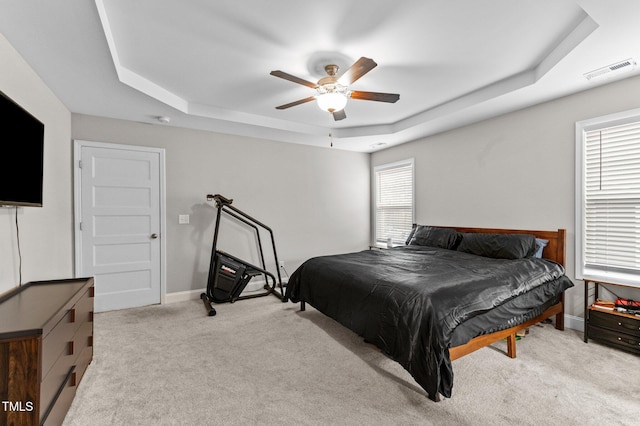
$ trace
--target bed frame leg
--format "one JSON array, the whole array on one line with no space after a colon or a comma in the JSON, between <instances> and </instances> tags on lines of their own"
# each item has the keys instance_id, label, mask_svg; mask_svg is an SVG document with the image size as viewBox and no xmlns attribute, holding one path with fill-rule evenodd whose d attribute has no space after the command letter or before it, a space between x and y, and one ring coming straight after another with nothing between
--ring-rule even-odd
<instances>
[{"instance_id":1,"label":"bed frame leg","mask_svg":"<svg viewBox=\"0 0 640 426\"><path fill-rule=\"evenodd\" d=\"M511 358L516 358L516 334L514 333L507 337L507 355Z\"/></svg>"},{"instance_id":2,"label":"bed frame leg","mask_svg":"<svg viewBox=\"0 0 640 426\"><path fill-rule=\"evenodd\" d=\"M301 301L300 304L300 311L305 311L306 309L306 303L303 301Z\"/></svg>"},{"instance_id":3,"label":"bed frame leg","mask_svg":"<svg viewBox=\"0 0 640 426\"><path fill-rule=\"evenodd\" d=\"M555 328L558 330L563 331L564 329L564 315L565 297L565 293L563 292L561 296L562 309L561 312L557 313L556 315Z\"/></svg>"},{"instance_id":4,"label":"bed frame leg","mask_svg":"<svg viewBox=\"0 0 640 426\"><path fill-rule=\"evenodd\" d=\"M563 331L565 327L564 326L564 312L562 312L557 314L556 315L556 321L555 328L558 330Z\"/></svg>"}]
</instances>

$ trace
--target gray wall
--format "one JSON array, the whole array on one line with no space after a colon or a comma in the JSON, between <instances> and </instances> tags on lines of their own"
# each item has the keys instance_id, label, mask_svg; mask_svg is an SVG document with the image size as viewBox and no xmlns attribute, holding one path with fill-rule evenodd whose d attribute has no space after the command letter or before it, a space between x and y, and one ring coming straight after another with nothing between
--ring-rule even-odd
<instances>
[{"instance_id":1,"label":"gray wall","mask_svg":"<svg viewBox=\"0 0 640 426\"><path fill-rule=\"evenodd\" d=\"M279 260L285 261L285 268L290 274L303 261L312 256L366 249L370 240L369 155L328 148L320 148L155 125L137 123L73 114L72 119L73 139L164 148L166 152L167 248L167 293L202 289L206 284L215 215L213 204L206 201L206 194L220 194L234 199L234 205L273 229ZM222 223L219 248L246 260L258 263L252 237L232 223ZM178 225L178 214L191 214L190 225ZM263 246L268 247L270 242L263 237Z\"/></svg>"},{"instance_id":2,"label":"gray wall","mask_svg":"<svg viewBox=\"0 0 640 426\"><path fill-rule=\"evenodd\" d=\"M385 150L372 155L372 166L411 157L415 158L416 200L416 219L419 224L553 230L564 227L568 232L567 253L567 272L577 286L567 292L567 313L576 316L583 316L583 283L575 280L574 264L575 144L575 121L640 107L640 76L596 88L458 129Z\"/></svg>"},{"instance_id":3,"label":"gray wall","mask_svg":"<svg viewBox=\"0 0 640 426\"><path fill-rule=\"evenodd\" d=\"M22 282L71 277L73 273L73 255L71 165L71 147L70 142L71 114L0 33L0 90L45 124L43 208L24 207L18 208L18 216L22 262ZM0 295L19 284L19 258L16 239L15 208L2 207L0 211ZM20 143L19 136L11 136L4 134L0 142L5 149L10 143ZM2 185L12 184L3 181Z\"/></svg>"}]
</instances>

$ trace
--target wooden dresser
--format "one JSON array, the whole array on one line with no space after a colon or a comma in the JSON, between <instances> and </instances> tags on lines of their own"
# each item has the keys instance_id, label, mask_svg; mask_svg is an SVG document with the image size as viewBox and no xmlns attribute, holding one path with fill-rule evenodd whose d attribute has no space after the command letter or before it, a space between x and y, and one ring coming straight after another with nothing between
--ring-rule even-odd
<instances>
[{"instance_id":1,"label":"wooden dresser","mask_svg":"<svg viewBox=\"0 0 640 426\"><path fill-rule=\"evenodd\" d=\"M93 277L63 280L30 282L0 297L0 425L60 425L75 395L77 386L93 356L93 322L94 296Z\"/></svg>"}]
</instances>

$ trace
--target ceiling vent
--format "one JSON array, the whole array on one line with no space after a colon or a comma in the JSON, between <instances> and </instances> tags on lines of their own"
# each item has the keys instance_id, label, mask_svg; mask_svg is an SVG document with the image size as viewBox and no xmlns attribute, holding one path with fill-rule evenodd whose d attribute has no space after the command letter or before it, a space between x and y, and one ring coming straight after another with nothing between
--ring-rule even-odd
<instances>
[{"instance_id":1,"label":"ceiling vent","mask_svg":"<svg viewBox=\"0 0 640 426\"><path fill-rule=\"evenodd\" d=\"M612 72L626 69L630 70L634 68L637 62L631 58L625 60L600 68L584 74L584 77L588 80L599 77L602 77Z\"/></svg>"}]
</instances>

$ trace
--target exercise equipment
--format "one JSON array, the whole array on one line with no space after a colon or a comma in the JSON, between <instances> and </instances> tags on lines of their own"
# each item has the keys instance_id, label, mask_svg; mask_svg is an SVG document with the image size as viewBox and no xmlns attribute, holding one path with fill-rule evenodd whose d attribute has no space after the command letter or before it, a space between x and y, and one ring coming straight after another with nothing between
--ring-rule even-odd
<instances>
[{"instance_id":1,"label":"exercise equipment","mask_svg":"<svg viewBox=\"0 0 640 426\"><path fill-rule=\"evenodd\" d=\"M212 303L233 303L238 300L265 296L271 294L279 298L283 302L287 301L283 288L273 231L269 227L232 205L233 200L218 194L214 195L208 194L207 201L215 201L217 210L216 220L213 238L212 250L206 292L200 295L209 316L213 316L217 313ZM259 267L230 254L217 249L217 244L222 214L228 215L250 227L255 231L260 261ZM277 277L266 269L260 234L260 228L269 231L276 268ZM263 276L265 280L264 291L254 293L246 295L241 294L251 279L257 276Z\"/></svg>"}]
</instances>

